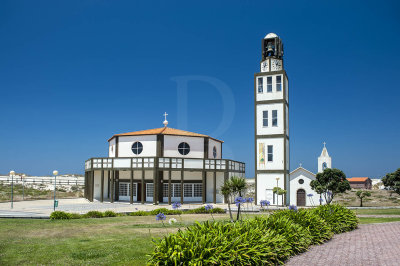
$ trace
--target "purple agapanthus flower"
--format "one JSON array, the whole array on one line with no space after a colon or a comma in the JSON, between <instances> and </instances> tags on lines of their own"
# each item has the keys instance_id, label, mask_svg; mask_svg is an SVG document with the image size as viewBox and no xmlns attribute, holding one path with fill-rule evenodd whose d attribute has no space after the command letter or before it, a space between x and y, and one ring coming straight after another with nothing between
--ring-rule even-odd
<instances>
[{"instance_id":1,"label":"purple agapanthus flower","mask_svg":"<svg viewBox=\"0 0 400 266\"><path fill-rule=\"evenodd\" d=\"M289 208L289 210L295 211L299 210L296 208L298 207L294 205L290 205Z\"/></svg>"},{"instance_id":2,"label":"purple agapanthus flower","mask_svg":"<svg viewBox=\"0 0 400 266\"><path fill-rule=\"evenodd\" d=\"M208 203L205 207L205 210L208 211L212 210L213 209L213 205L209 204Z\"/></svg>"},{"instance_id":3,"label":"purple agapanthus flower","mask_svg":"<svg viewBox=\"0 0 400 266\"><path fill-rule=\"evenodd\" d=\"M238 207L242 204L246 202L246 199L241 197L238 197L235 199L235 203L237 207Z\"/></svg>"},{"instance_id":4,"label":"purple agapanthus flower","mask_svg":"<svg viewBox=\"0 0 400 266\"><path fill-rule=\"evenodd\" d=\"M162 213L160 213L156 215L156 220L159 221L161 220L162 221L166 219L166 216Z\"/></svg>"},{"instance_id":5,"label":"purple agapanthus flower","mask_svg":"<svg viewBox=\"0 0 400 266\"><path fill-rule=\"evenodd\" d=\"M180 202L175 202L172 204L172 208L175 210L178 209L182 206Z\"/></svg>"},{"instance_id":6,"label":"purple agapanthus flower","mask_svg":"<svg viewBox=\"0 0 400 266\"><path fill-rule=\"evenodd\" d=\"M307 194L308 197L313 197L313 194L309 193L311 194Z\"/></svg>"},{"instance_id":7,"label":"purple agapanthus flower","mask_svg":"<svg viewBox=\"0 0 400 266\"><path fill-rule=\"evenodd\" d=\"M246 198L246 202L250 203L254 202L254 198L250 197L248 198Z\"/></svg>"},{"instance_id":8,"label":"purple agapanthus flower","mask_svg":"<svg viewBox=\"0 0 400 266\"><path fill-rule=\"evenodd\" d=\"M261 199L260 204L262 207L265 206L269 206L270 205L270 201L266 200L262 200Z\"/></svg>"}]
</instances>

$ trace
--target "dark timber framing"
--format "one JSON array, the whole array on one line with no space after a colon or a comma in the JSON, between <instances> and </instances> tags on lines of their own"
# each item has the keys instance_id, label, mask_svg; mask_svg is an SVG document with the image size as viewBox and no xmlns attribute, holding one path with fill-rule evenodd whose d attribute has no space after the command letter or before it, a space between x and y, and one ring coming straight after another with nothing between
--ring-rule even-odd
<instances>
[{"instance_id":1,"label":"dark timber framing","mask_svg":"<svg viewBox=\"0 0 400 266\"><path fill-rule=\"evenodd\" d=\"M168 167L159 167L159 157L139 157L143 160L140 167L133 167L119 168L114 166L114 160L127 159L133 160L133 157L106 158L92 158L86 161L91 163L91 166L85 168L85 198L93 202L94 197L94 180L95 170L100 172L102 182L101 185L101 193L100 200L104 202L104 193L105 171L107 171L107 195L111 203L119 200L119 182L130 183L129 203L135 203L133 195L133 185L136 184L137 192L137 202L146 203L146 184L153 183L154 189L153 200L153 204L157 204L164 200L163 189L164 182L168 182L168 204L172 204L172 184L181 183L180 200L183 203L185 199L184 194L184 186L187 182L189 184L198 183L202 184L201 202L207 202L207 173L211 173L210 187L212 190L212 197L210 201L216 203L217 193L217 173L223 173L224 182L228 178L230 174L240 173L244 174L245 167L244 163L226 159L193 158L169 157L162 158L171 160ZM185 168L185 159L192 160L201 160L202 167L196 168ZM201 173L201 178L193 180L185 180L185 172L196 172ZM147 159L154 159L154 166L144 166L144 160ZM128 171L130 175L126 178L120 179L119 171ZM217 161L224 161L225 165L225 169L216 169ZM182 166L176 167L172 167L172 160L181 160ZM101 159L101 167L94 168L93 161ZM179 179L172 180L172 172L177 172L179 175ZM105 160L112 160L111 166L105 168ZM146 172L154 174L152 179L146 179ZM239 168L231 167L231 163L235 163L236 167L240 164ZM137 177L135 171L141 172ZM205 161L209 161L207 165Z\"/></svg>"}]
</instances>

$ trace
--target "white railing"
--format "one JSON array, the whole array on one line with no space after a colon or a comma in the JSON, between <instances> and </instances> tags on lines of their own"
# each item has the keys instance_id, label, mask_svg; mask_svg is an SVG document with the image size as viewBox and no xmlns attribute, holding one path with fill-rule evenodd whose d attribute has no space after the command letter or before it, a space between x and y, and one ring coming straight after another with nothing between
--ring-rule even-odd
<instances>
[{"instance_id":1,"label":"white railing","mask_svg":"<svg viewBox=\"0 0 400 266\"><path fill-rule=\"evenodd\" d=\"M135 169L152 168L157 167L161 169L195 169L218 170L228 170L238 172L245 172L245 164L240 162L234 161L227 159L199 159L187 158L189 159L162 157L158 158L158 165L156 161L156 157L145 157L143 158L94 158L90 159L85 162L85 170L106 169Z\"/></svg>"}]
</instances>

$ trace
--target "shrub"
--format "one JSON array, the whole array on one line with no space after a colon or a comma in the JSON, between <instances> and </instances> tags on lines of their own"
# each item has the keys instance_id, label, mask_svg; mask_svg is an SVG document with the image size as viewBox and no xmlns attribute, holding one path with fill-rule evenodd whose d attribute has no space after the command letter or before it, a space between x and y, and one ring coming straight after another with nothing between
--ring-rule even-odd
<instances>
[{"instance_id":1,"label":"shrub","mask_svg":"<svg viewBox=\"0 0 400 266\"><path fill-rule=\"evenodd\" d=\"M204 206L198 208L185 211L185 213L194 214L212 213L221 213L225 214L227 212L224 209L220 208L214 208L210 210L206 210Z\"/></svg>"},{"instance_id":2,"label":"shrub","mask_svg":"<svg viewBox=\"0 0 400 266\"><path fill-rule=\"evenodd\" d=\"M312 238L310 232L304 227L303 227L287 217L283 216L275 215L270 215L267 219L263 218L256 218L256 220L260 220L261 223L265 223L267 228L272 229L274 234L278 234L284 237L287 241L291 249L290 253L292 255L306 251L308 247L312 242Z\"/></svg>"},{"instance_id":3,"label":"shrub","mask_svg":"<svg viewBox=\"0 0 400 266\"><path fill-rule=\"evenodd\" d=\"M133 216L149 216L150 214L150 212L142 211L135 211L137 212L132 212L128 215Z\"/></svg>"},{"instance_id":4,"label":"shrub","mask_svg":"<svg viewBox=\"0 0 400 266\"><path fill-rule=\"evenodd\" d=\"M312 212L317 214L323 219L330 225L331 229L335 234L350 231L356 229L358 225L358 218L354 212L338 204L331 204L329 205L322 205L312 210Z\"/></svg>"},{"instance_id":5,"label":"shrub","mask_svg":"<svg viewBox=\"0 0 400 266\"><path fill-rule=\"evenodd\" d=\"M61 211L55 211L51 213L50 218L51 220L66 219L71 219L71 214Z\"/></svg>"},{"instance_id":6,"label":"shrub","mask_svg":"<svg viewBox=\"0 0 400 266\"><path fill-rule=\"evenodd\" d=\"M197 223L183 231L179 231L175 234L169 234L159 241L149 259L149 264L166 265L213 265L217 264L230 265L258 265L263 264L268 265L281 264L289 257L291 248L284 236L277 234L270 229L266 227L266 223L262 223L260 219L253 219L238 223L206 222L201 224Z\"/></svg>"},{"instance_id":7,"label":"shrub","mask_svg":"<svg viewBox=\"0 0 400 266\"><path fill-rule=\"evenodd\" d=\"M118 215L113 211L108 210L104 212L104 217L115 217Z\"/></svg>"},{"instance_id":8,"label":"shrub","mask_svg":"<svg viewBox=\"0 0 400 266\"><path fill-rule=\"evenodd\" d=\"M101 218L103 217L103 213L99 211L89 211L89 212L83 215L82 214L83 218Z\"/></svg>"},{"instance_id":9,"label":"shrub","mask_svg":"<svg viewBox=\"0 0 400 266\"><path fill-rule=\"evenodd\" d=\"M166 215L178 215L184 213L180 210L170 210L166 208L157 208L159 209L155 209L151 211L150 210L150 215L156 215L160 213L162 213Z\"/></svg>"},{"instance_id":10,"label":"shrub","mask_svg":"<svg viewBox=\"0 0 400 266\"><path fill-rule=\"evenodd\" d=\"M299 211L295 211L285 210L275 212L274 215L278 217L281 216L287 217L304 228L308 229L311 235L312 240L312 244L320 244L330 239L333 235L331 228L328 223L315 213L304 209L300 209Z\"/></svg>"},{"instance_id":11,"label":"shrub","mask_svg":"<svg viewBox=\"0 0 400 266\"><path fill-rule=\"evenodd\" d=\"M78 219L82 218L82 215L77 213L69 213L71 219Z\"/></svg>"}]
</instances>

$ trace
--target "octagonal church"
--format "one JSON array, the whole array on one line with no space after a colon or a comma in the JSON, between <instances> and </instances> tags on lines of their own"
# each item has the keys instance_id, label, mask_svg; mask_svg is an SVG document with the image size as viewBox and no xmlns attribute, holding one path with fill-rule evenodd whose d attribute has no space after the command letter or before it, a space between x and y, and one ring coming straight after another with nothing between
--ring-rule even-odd
<instances>
[{"instance_id":1,"label":"octagonal church","mask_svg":"<svg viewBox=\"0 0 400 266\"><path fill-rule=\"evenodd\" d=\"M223 141L206 135L175 129L168 127L168 123L165 118L164 127L113 135L108 141L109 145L108 157L102 158L95 157L88 159L85 163L85 198L91 201L97 200L101 202L128 201L132 203L151 203L155 204L176 202L223 203L225 199L220 192L220 188L224 181L232 176L239 176L244 177L245 167L244 163L222 158L223 147Z\"/></svg>"}]
</instances>

